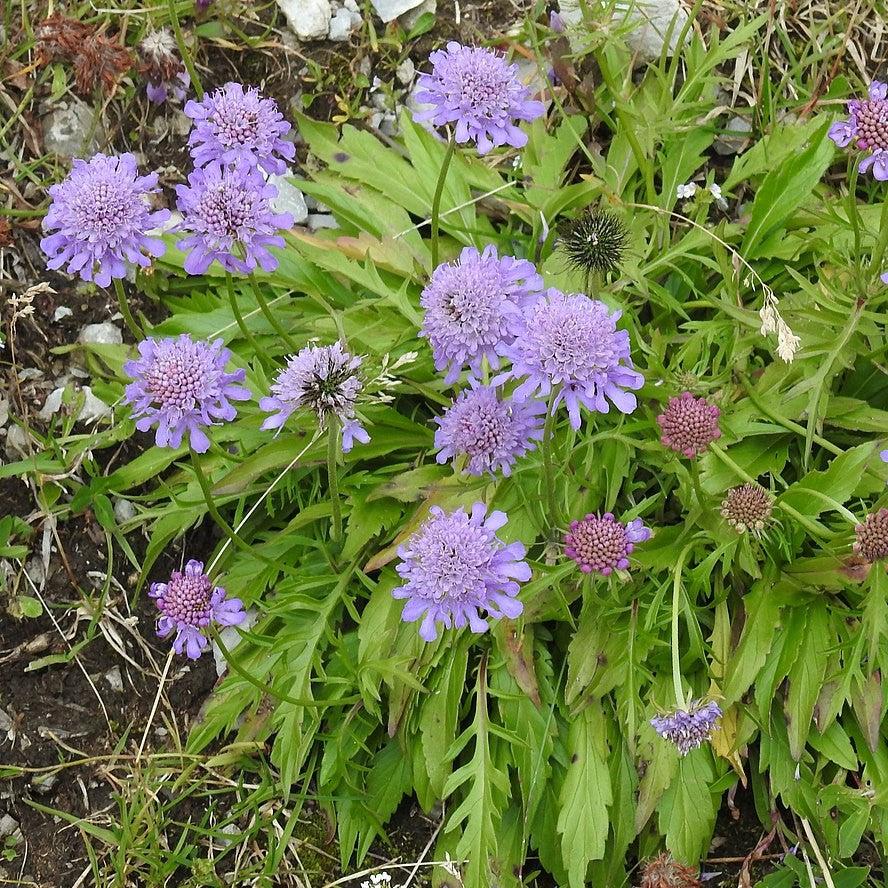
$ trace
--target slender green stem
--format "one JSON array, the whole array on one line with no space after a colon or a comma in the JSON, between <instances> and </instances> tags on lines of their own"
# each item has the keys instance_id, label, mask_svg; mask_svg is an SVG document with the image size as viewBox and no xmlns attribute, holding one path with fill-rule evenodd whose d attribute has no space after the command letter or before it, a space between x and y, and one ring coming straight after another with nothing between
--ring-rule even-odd
<instances>
[{"instance_id":1,"label":"slender green stem","mask_svg":"<svg viewBox=\"0 0 888 888\"><path fill-rule=\"evenodd\" d=\"M883 200L879 224L878 239L873 254L870 269L871 273L876 274L881 274L884 255L888 244L888 200Z\"/></svg>"},{"instance_id":2,"label":"slender green stem","mask_svg":"<svg viewBox=\"0 0 888 888\"><path fill-rule=\"evenodd\" d=\"M204 91L193 61L184 38L179 19L175 0L168 0L168 7L170 18L180 55L190 78L190 82L198 101L203 99Z\"/></svg>"},{"instance_id":3,"label":"slender green stem","mask_svg":"<svg viewBox=\"0 0 888 888\"><path fill-rule=\"evenodd\" d=\"M295 341L284 328L271 311L267 301L262 292L261 287L253 274L249 274L249 279L255 296L261 311L271 326L285 342L289 351L295 353L298 349L298 345Z\"/></svg>"},{"instance_id":4,"label":"slender green stem","mask_svg":"<svg viewBox=\"0 0 888 888\"><path fill-rule=\"evenodd\" d=\"M128 304L128 300L124 291L122 281L118 278L114 278L114 288L119 308L127 326L135 338L137 342L142 340L145 336L144 332L132 314Z\"/></svg>"},{"instance_id":5,"label":"slender green stem","mask_svg":"<svg viewBox=\"0 0 888 888\"><path fill-rule=\"evenodd\" d=\"M676 701L678 708L684 708L685 701L682 683L680 660L680 648L679 621L682 587L682 573L685 560L692 547L692 544L685 547L679 555L673 575L673 591L671 629L672 676Z\"/></svg>"},{"instance_id":6,"label":"slender green stem","mask_svg":"<svg viewBox=\"0 0 888 888\"><path fill-rule=\"evenodd\" d=\"M437 267L439 258L439 239L440 205L447 173L455 150L455 142L452 132L449 137L446 151L438 177L431 207L431 257L433 270Z\"/></svg>"},{"instance_id":7,"label":"slender green stem","mask_svg":"<svg viewBox=\"0 0 888 888\"><path fill-rule=\"evenodd\" d=\"M230 305L238 327L242 335L247 341L255 354L265 366L267 357L265 352L260 347L257 341L247 326L239 307L235 291L232 277L230 273L226 273L226 287Z\"/></svg>"},{"instance_id":8,"label":"slender green stem","mask_svg":"<svg viewBox=\"0 0 888 888\"><path fill-rule=\"evenodd\" d=\"M698 501L699 506L702 510L704 502L704 496L700 479L699 467L696 459L692 459L690 463L690 472L694 491Z\"/></svg>"},{"instance_id":9,"label":"slender green stem","mask_svg":"<svg viewBox=\"0 0 888 888\"><path fill-rule=\"evenodd\" d=\"M328 484L330 492L332 509L331 526L331 535L333 543L338 543L342 535L342 525L341 508L338 483L338 463L340 432L340 423L336 418L330 418L328 425L328 443L327 462Z\"/></svg>"},{"instance_id":10,"label":"slender green stem","mask_svg":"<svg viewBox=\"0 0 888 888\"><path fill-rule=\"evenodd\" d=\"M555 491L554 466L552 459L552 451L554 444L555 418L555 400L557 393L553 390L549 397L542 444L541 446L544 466L544 481L550 526L556 526L559 522L560 518Z\"/></svg>"}]
</instances>

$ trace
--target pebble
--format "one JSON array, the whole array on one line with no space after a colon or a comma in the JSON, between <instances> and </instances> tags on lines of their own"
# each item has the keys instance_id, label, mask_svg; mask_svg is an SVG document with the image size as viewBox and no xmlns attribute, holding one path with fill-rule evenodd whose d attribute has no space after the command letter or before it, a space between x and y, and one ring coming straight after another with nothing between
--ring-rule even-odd
<instances>
[{"instance_id":1,"label":"pebble","mask_svg":"<svg viewBox=\"0 0 888 888\"><path fill-rule=\"evenodd\" d=\"M745 134L752 133L752 124L747 118L736 115L725 124L724 132L715 139L713 147L716 153L722 156L728 156L741 153L749 145L749 139Z\"/></svg>"},{"instance_id":2,"label":"pebble","mask_svg":"<svg viewBox=\"0 0 888 888\"><path fill-rule=\"evenodd\" d=\"M321 39L327 36L332 16L332 9L329 0L277 0L277 4L286 18L289 26L301 40Z\"/></svg>"},{"instance_id":3,"label":"pebble","mask_svg":"<svg viewBox=\"0 0 888 888\"><path fill-rule=\"evenodd\" d=\"M92 393L91 386L83 385L80 391L83 398L83 402L77 416L77 422L91 423L111 415L111 408ZM60 386L53 390L47 397L42 408L37 414L38 418L45 422L49 420L62 409L66 386Z\"/></svg>"},{"instance_id":4,"label":"pebble","mask_svg":"<svg viewBox=\"0 0 888 888\"><path fill-rule=\"evenodd\" d=\"M85 344L122 344L123 340L121 329L109 322L103 322L85 325L81 330L78 337L78 341Z\"/></svg>"},{"instance_id":5,"label":"pebble","mask_svg":"<svg viewBox=\"0 0 888 888\"><path fill-rule=\"evenodd\" d=\"M339 226L333 215L322 213L308 214L307 224L310 231L316 231L322 229L337 229Z\"/></svg>"},{"instance_id":6,"label":"pebble","mask_svg":"<svg viewBox=\"0 0 888 888\"><path fill-rule=\"evenodd\" d=\"M31 785L38 793L45 794L51 791L58 781L58 775L53 773L47 773L34 776L31 781Z\"/></svg>"},{"instance_id":7,"label":"pebble","mask_svg":"<svg viewBox=\"0 0 888 888\"><path fill-rule=\"evenodd\" d=\"M66 306L58 306L55 310L52 321L57 322L65 318L73 315L73 310Z\"/></svg>"},{"instance_id":8,"label":"pebble","mask_svg":"<svg viewBox=\"0 0 888 888\"><path fill-rule=\"evenodd\" d=\"M370 0L379 18L385 23L390 22L402 15L419 6L424 0Z\"/></svg>"},{"instance_id":9,"label":"pebble","mask_svg":"<svg viewBox=\"0 0 888 888\"><path fill-rule=\"evenodd\" d=\"M136 514L136 507L129 501L121 498L114 501L113 510L116 520L119 524L123 524L133 519Z\"/></svg>"},{"instance_id":10,"label":"pebble","mask_svg":"<svg viewBox=\"0 0 888 888\"><path fill-rule=\"evenodd\" d=\"M667 56L672 57L678 49L678 42L689 14L679 0L641 0L632 9L629 20L636 26L627 34L627 42L632 50L644 61L652 61L661 57L666 41L666 34L670 35Z\"/></svg>"},{"instance_id":11,"label":"pebble","mask_svg":"<svg viewBox=\"0 0 888 888\"><path fill-rule=\"evenodd\" d=\"M271 202L272 209L278 213L288 212L294 217L294 224L304 224L308 217L308 210L305 197L300 189L291 184L286 175L273 174L268 177L268 183L277 188L278 194Z\"/></svg>"},{"instance_id":12,"label":"pebble","mask_svg":"<svg viewBox=\"0 0 888 888\"><path fill-rule=\"evenodd\" d=\"M395 72L395 76L401 84L406 86L411 84L415 75L415 66L412 60L408 57L398 66Z\"/></svg>"},{"instance_id":13,"label":"pebble","mask_svg":"<svg viewBox=\"0 0 888 888\"><path fill-rule=\"evenodd\" d=\"M112 690L119 693L123 691L124 688L122 674L119 666L115 666L104 675L104 679Z\"/></svg>"},{"instance_id":14,"label":"pebble","mask_svg":"<svg viewBox=\"0 0 888 888\"><path fill-rule=\"evenodd\" d=\"M4 839L11 836L21 835L19 822L14 819L10 814L3 814L0 818L0 839Z\"/></svg>"},{"instance_id":15,"label":"pebble","mask_svg":"<svg viewBox=\"0 0 888 888\"><path fill-rule=\"evenodd\" d=\"M328 38L332 41L337 42L344 42L349 39L353 26L352 12L341 6L333 15L330 22L328 34Z\"/></svg>"},{"instance_id":16,"label":"pebble","mask_svg":"<svg viewBox=\"0 0 888 888\"><path fill-rule=\"evenodd\" d=\"M61 103L43 118L44 146L47 151L66 158L88 156L96 152L104 140L104 129L100 122L94 126L94 113L91 107L78 100L73 100L69 103Z\"/></svg>"},{"instance_id":17,"label":"pebble","mask_svg":"<svg viewBox=\"0 0 888 888\"><path fill-rule=\"evenodd\" d=\"M399 22L405 30L409 31L414 27L421 16L426 13L435 14L437 10L437 0L423 0L418 5L401 15Z\"/></svg>"},{"instance_id":18,"label":"pebble","mask_svg":"<svg viewBox=\"0 0 888 888\"><path fill-rule=\"evenodd\" d=\"M8 419L9 411L8 413L9 403L6 398L0 397L0 428L2 428L6 423Z\"/></svg>"},{"instance_id":19,"label":"pebble","mask_svg":"<svg viewBox=\"0 0 888 888\"><path fill-rule=\"evenodd\" d=\"M22 426L14 425L8 429L5 445L6 455L13 459L17 459L28 454L28 446L29 438L28 434Z\"/></svg>"}]
</instances>

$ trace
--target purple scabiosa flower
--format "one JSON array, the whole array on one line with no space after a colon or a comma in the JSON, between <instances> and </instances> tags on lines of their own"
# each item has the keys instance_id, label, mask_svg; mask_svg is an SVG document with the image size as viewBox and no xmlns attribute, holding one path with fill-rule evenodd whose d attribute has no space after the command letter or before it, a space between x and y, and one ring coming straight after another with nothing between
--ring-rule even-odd
<instances>
[{"instance_id":1,"label":"purple scabiosa flower","mask_svg":"<svg viewBox=\"0 0 888 888\"><path fill-rule=\"evenodd\" d=\"M204 274L214 261L218 261L226 271L248 273L259 266L268 273L277 268L279 262L268 250L269 246L284 247L284 239L276 232L292 227L293 219L290 213L274 213L269 203L278 193L274 186L266 183L261 173L256 167L239 162L232 167L211 163L204 168L195 170L188 176L188 185L176 185L177 205L184 217L177 230L188 234L177 245L182 251L189 251L183 266L187 274Z\"/></svg>"},{"instance_id":2,"label":"purple scabiosa flower","mask_svg":"<svg viewBox=\"0 0 888 888\"><path fill-rule=\"evenodd\" d=\"M339 342L326 346L308 345L289 358L287 365L277 376L271 387L271 395L260 399L260 409L273 414L264 420L261 429L281 429L293 412L302 407L314 410L323 429L330 417L335 417L342 426L342 447L344 452L352 450L354 440L367 444L371 438L355 416L355 406L363 385L359 372L362 362L362 357L351 355Z\"/></svg>"},{"instance_id":3,"label":"purple scabiosa flower","mask_svg":"<svg viewBox=\"0 0 888 888\"><path fill-rule=\"evenodd\" d=\"M270 174L280 174L286 172L287 162L295 158L295 144L282 138L291 128L278 109L277 103L272 99L263 97L256 88L244 88L241 83L230 82L211 93L206 94L201 102L191 100L185 106L184 113L196 122L189 137L189 145L196 168L215 162L229 164L241 162L259 166Z\"/></svg>"},{"instance_id":4,"label":"purple scabiosa flower","mask_svg":"<svg viewBox=\"0 0 888 888\"><path fill-rule=\"evenodd\" d=\"M692 702L687 709L677 709L665 715L652 718L650 723L658 734L675 745L680 755L685 756L692 750L701 746L705 741L709 740L722 713L718 704L713 701L705 702L700 700Z\"/></svg>"},{"instance_id":5,"label":"purple scabiosa flower","mask_svg":"<svg viewBox=\"0 0 888 888\"><path fill-rule=\"evenodd\" d=\"M436 461L443 463L464 455L469 458L464 470L473 475L492 474L499 470L508 477L516 459L535 447L534 442L543 438L543 421L541 415L545 413L546 405L535 401L516 402L506 398L500 400L494 387L476 385L461 392L444 414L435 420L440 425L435 434L435 445L439 450Z\"/></svg>"},{"instance_id":6,"label":"purple scabiosa flower","mask_svg":"<svg viewBox=\"0 0 888 888\"><path fill-rule=\"evenodd\" d=\"M828 133L829 138L839 147L844 148L854 142L856 148L870 152L859 164L859 172L864 173L871 169L873 177L878 180L888 180L888 84L874 80L870 85L867 99L855 99L848 102L848 119L834 123Z\"/></svg>"},{"instance_id":7,"label":"purple scabiosa flower","mask_svg":"<svg viewBox=\"0 0 888 888\"><path fill-rule=\"evenodd\" d=\"M485 357L492 368L498 368L505 348L512 343L522 328L522 310L531 304L543 287L542 279L531 262L510 256L499 257L495 247L489 244L482 252L470 247L463 249L457 262L439 264L421 295L421 304L425 312L421 334L428 339L433 352L436 369L447 374L445 380L449 385L456 381L466 366L478 377L482 371L482 361Z\"/></svg>"},{"instance_id":8,"label":"purple scabiosa flower","mask_svg":"<svg viewBox=\"0 0 888 888\"><path fill-rule=\"evenodd\" d=\"M150 266L151 258L164 254L165 246L161 238L148 236L150 232L169 219L170 213L166 209L151 211L150 195L158 190L156 172L140 177L134 156L129 153L110 157L100 153L87 160L74 160L72 169L65 180L49 189L51 203L42 227L47 233L39 245L48 259L47 267L54 270L64 267L67 272L107 288L114 278L125 278L129 265Z\"/></svg>"},{"instance_id":9,"label":"purple scabiosa flower","mask_svg":"<svg viewBox=\"0 0 888 888\"><path fill-rule=\"evenodd\" d=\"M137 429L147 431L156 424L156 446L178 448L187 431L191 447L198 453L206 452L211 444L204 429L221 421L234 420L237 409L229 402L248 400L251 396L249 390L238 384L245 379L245 371L241 368L229 374L224 370L232 354L219 338L213 342L195 341L186 333L178 337L155 340L150 338L138 343L139 358L125 363L123 369L134 381L125 388L125 399L131 406Z\"/></svg>"},{"instance_id":10,"label":"purple scabiosa flower","mask_svg":"<svg viewBox=\"0 0 888 888\"><path fill-rule=\"evenodd\" d=\"M237 626L247 617L239 598L228 598L223 587L214 585L204 571L204 563L191 559L186 563L184 571L173 571L168 582L151 584L149 594L154 600L160 613L157 623L157 635L163 639L176 632L172 647L177 654L185 654L192 660L198 659L209 643L205 633L206 629L213 624L221 626Z\"/></svg>"},{"instance_id":11,"label":"purple scabiosa flower","mask_svg":"<svg viewBox=\"0 0 888 888\"><path fill-rule=\"evenodd\" d=\"M661 443L670 449L689 458L694 458L704 453L710 444L721 437L721 431L718 424L721 410L703 398L696 398L688 390L679 396L670 398L664 411L656 419L661 431Z\"/></svg>"},{"instance_id":12,"label":"purple scabiosa flower","mask_svg":"<svg viewBox=\"0 0 888 888\"><path fill-rule=\"evenodd\" d=\"M607 577L615 570L626 570L629 566L629 556L633 551L636 544L650 539L651 533L639 517L625 524L616 520L612 512L602 515L588 514L580 521L573 521L564 539L566 555L576 561L583 573L596 572Z\"/></svg>"},{"instance_id":13,"label":"purple scabiosa flower","mask_svg":"<svg viewBox=\"0 0 888 888\"><path fill-rule=\"evenodd\" d=\"M863 522L855 527L855 541L853 545L853 552L871 563L888 558L888 509L883 508L866 516Z\"/></svg>"},{"instance_id":14,"label":"purple scabiosa flower","mask_svg":"<svg viewBox=\"0 0 888 888\"><path fill-rule=\"evenodd\" d=\"M468 514L463 508L448 513L436 506L431 508L429 519L397 550L402 561L396 568L405 583L391 592L395 599L407 599L402 614L403 622L414 622L422 618L419 634L425 641L433 641L437 636L436 622L443 623L446 628L461 628L468 624L473 632L482 633L488 629L488 622L479 615L479 608L494 618L516 618L523 612L523 604L516 599L520 583L531 577L531 567L524 561L525 547L519 542L505 544L495 533L508 522L506 514L498 510L486 515L486 505L477 501Z\"/></svg>"},{"instance_id":15,"label":"purple scabiosa flower","mask_svg":"<svg viewBox=\"0 0 888 888\"><path fill-rule=\"evenodd\" d=\"M493 147L507 144L519 149L527 143L527 136L516 124L521 121L531 121L546 112L543 103L530 99L530 91L519 78L517 65L509 64L502 55L485 48L464 46L455 42L449 42L446 49L430 53L433 72L419 75L416 101L434 106L414 114L414 120L420 122L431 121L436 127L455 123L455 139L457 143L476 142L479 154L487 154Z\"/></svg>"},{"instance_id":16,"label":"purple scabiosa flower","mask_svg":"<svg viewBox=\"0 0 888 888\"><path fill-rule=\"evenodd\" d=\"M615 328L621 312L611 312L605 304L582 294L567 295L556 289L551 288L525 312L523 331L505 352L512 361L512 369L501 378L525 378L513 394L518 401L537 393L545 398L556 388L555 408L563 401L567 407L572 427L576 429L581 425L580 407L607 414L610 400L622 413L631 413L637 406L636 396L626 389L639 389L643 383L643 376L632 368L628 332Z\"/></svg>"}]
</instances>

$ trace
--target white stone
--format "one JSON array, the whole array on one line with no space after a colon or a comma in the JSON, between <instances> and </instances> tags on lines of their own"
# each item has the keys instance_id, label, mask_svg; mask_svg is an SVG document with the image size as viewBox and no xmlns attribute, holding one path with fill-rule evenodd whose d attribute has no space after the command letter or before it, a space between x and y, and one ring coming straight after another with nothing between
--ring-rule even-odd
<instances>
[{"instance_id":1,"label":"white stone","mask_svg":"<svg viewBox=\"0 0 888 888\"><path fill-rule=\"evenodd\" d=\"M272 209L278 213L286 212L292 214L295 224L304 224L308 217L308 209L305 198L301 190L291 184L286 175L273 174L268 177L268 182L278 189L278 195L271 202Z\"/></svg>"},{"instance_id":2,"label":"white stone","mask_svg":"<svg viewBox=\"0 0 888 888\"><path fill-rule=\"evenodd\" d=\"M47 151L66 158L87 157L95 153L104 139L104 130L100 122L94 125L94 112L89 106L78 100L72 100L70 104L61 104L43 118L44 146Z\"/></svg>"},{"instance_id":3,"label":"white stone","mask_svg":"<svg viewBox=\"0 0 888 888\"><path fill-rule=\"evenodd\" d=\"M113 510L116 521L120 524L124 524L136 516L136 508L130 501L123 499L115 499L113 506Z\"/></svg>"},{"instance_id":4,"label":"white stone","mask_svg":"<svg viewBox=\"0 0 888 888\"><path fill-rule=\"evenodd\" d=\"M9 403L6 398L0 397L0 429L7 423L9 412L8 414Z\"/></svg>"},{"instance_id":5,"label":"white stone","mask_svg":"<svg viewBox=\"0 0 888 888\"><path fill-rule=\"evenodd\" d=\"M307 222L308 228L312 231L316 231L322 229L337 229L339 226L334 217L329 214L317 213L319 214L309 214Z\"/></svg>"},{"instance_id":6,"label":"white stone","mask_svg":"<svg viewBox=\"0 0 888 888\"><path fill-rule=\"evenodd\" d=\"M119 693L123 691L124 687L121 671L119 666L113 666L104 676L105 680L111 689Z\"/></svg>"},{"instance_id":7,"label":"white stone","mask_svg":"<svg viewBox=\"0 0 888 888\"><path fill-rule=\"evenodd\" d=\"M8 430L5 445L5 451L8 456L14 459L18 459L22 456L27 455L29 450L28 446L29 438L28 434L23 427L16 425L12 425Z\"/></svg>"},{"instance_id":8,"label":"white stone","mask_svg":"<svg viewBox=\"0 0 888 888\"><path fill-rule=\"evenodd\" d=\"M53 390L47 397L42 407L38 413L38 418L44 421L48 421L54 415L60 411L62 404L65 391L65 387L61 386Z\"/></svg>"},{"instance_id":9,"label":"white stone","mask_svg":"<svg viewBox=\"0 0 888 888\"><path fill-rule=\"evenodd\" d=\"M436 14L437 8L437 0L421 0L423 1L402 15L400 19L400 23L405 30L410 31L415 25L421 16L426 13Z\"/></svg>"},{"instance_id":10,"label":"white stone","mask_svg":"<svg viewBox=\"0 0 888 888\"><path fill-rule=\"evenodd\" d=\"M392 21L407 12L414 9L421 4L424 0L371 0L373 6L377 14L382 21L386 23Z\"/></svg>"},{"instance_id":11,"label":"white stone","mask_svg":"<svg viewBox=\"0 0 888 888\"><path fill-rule=\"evenodd\" d=\"M88 344L120 344L123 342L122 331L116 326L107 321L101 323L89 324L84 326L79 333L78 339L81 343Z\"/></svg>"},{"instance_id":12,"label":"white stone","mask_svg":"<svg viewBox=\"0 0 888 888\"><path fill-rule=\"evenodd\" d=\"M52 320L53 322L57 322L65 318L73 315L73 310L66 306L58 306L55 310Z\"/></svg>"},{"instance_id":13,"label":"white stone","mask_svg":"<svg viewBox=\"0 0 888 888\"><path fill-rule=\"evenodd\" d=\"M83 397L83 403L77 418L79 422L90 423L96 422L111 415L111 407L94 395L89 386L83 386L81 390Z\"/></svg>"},{"instance_id":14,"label":"white stone","mask_svg":"<svg viewBox=\"0 0 888 888\"><path fill-rule=\"evenodd\" d=\"M629 20L636 26L627 36L627 41L631 49L647 62L660 58L669 34L668 57L674 55L678 48L678 40L688 19L688 12L679 0L637 0L629 14Z\"/></svg>"},{"instance_id":15,"label":"white stone","mask_svg":"<svg viewBox=\"0 0 888 888\"><path fill-rule=\"evenodd\" d=\"M415 75L415 66L412 60L408 57L398 66L395 72L396 79L403 85L407 86L411 84Z\"/></svg>"},{"instance_id":16,"label":"white stone","mask_svg":"<svg viewBox=\"0 0 888 888\"><path fill-rule=\"evenodd\" d=\"M713 143L713 147L716 153L722 156L727 156L740 153L746 148L749 142L747 134L752 133L752 124L747 118L736 115L726 123L723 133L718 136Z\"/></svg>"},{"instance_id":17,"label":"white stone","mask_svg":"<svg viewBox=\"0 0 888 888\"><path fill-rule=\"evenodd\" d=\"M301 40L323 39L327 36L332 16L332 10L329 0L277 0L278 5L286 18L289 26Z\"/></svg>"},{"instance_id":18,"label":"white stone","mask_svg":"<svg viewBox=\"0 0 888 888\"><path fill-rule=\"evenodd\" d=\"M349 39L353 26L352 13L344 7L336 10L331 19L329 27L328 36L331 41L338 42L344 42Z\"/></svg>"}]
</instances>

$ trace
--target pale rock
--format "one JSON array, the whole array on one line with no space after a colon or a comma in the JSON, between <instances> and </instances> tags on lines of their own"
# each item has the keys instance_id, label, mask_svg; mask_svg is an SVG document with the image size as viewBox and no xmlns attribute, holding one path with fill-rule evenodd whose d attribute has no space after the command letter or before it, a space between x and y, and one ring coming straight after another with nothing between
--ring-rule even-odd
<instances>
[{"instance_id":1,"label":"pale rock","mask_svg":"<svg viewBox=\"0 0 888 888\"><path fill-rule=\"evenodd\" d=\"M307 222L308 228L312 231L317 231L321 229L337 229L339 226L333 215L322 213L309 214Z\"/></svg>"},{"instance_id":2,"label":"pale rock","mask_svg":"<svg viewBox=\"0 0 888 888\"><path fill-rule=\"evenodd\" d=\"M332 16L332 9L329 0L277 0L278 5L286 18L289 26L301 40L323 39L327 36Z\"/></svg>"},{"instance_id":3,"label":"pale rock","mask_svg":"<svg viewBox=\"0 0 888 888\"><path fill-rule=\"evenodd\" d=\"M407 86L411 84L415 75L415 66L412 60L408 57L402 61L395 71L395 75L397 79L402 85Z\"/></svg>"},{"instance_id":4,"label":"pale rock","mask_svg":"<svg viewBox=\"0 0 888 888\"><path fill-rule=\"evenodd\" d=\"M718 155L727 156L741 153L749 144L749 135L752 131L752 125L748 118L736 115L726 123L723 133L716 138L713 144L713 148Z\"/></svg>"},{"instance_id":5,"label":"pale rock","mask_svg":"<svg viewBox=\"0 0 888 888\"><path fill-rule=\"evenodd\" d=\"M21 838L21 833L18 821L8 814L3 814L0 818L0 839L5 839L9 837L16 837Z\"/></svg>"},{"instance_id":6,"label":"pale rock","mask_svg":"<svg viewBox=\"0 0 888 888\"><path fill-rule=\"evenodd\" d=\"M294 224L304 224L308 217L308 210L305 197L300 189L291 184L286 175L271 174L268 178L268 183L278 189L278 195L271 202L272 209L277 213L291 213L294 219Z\"/></svg>"},{"instance_id":7,"label":"pale rock","mask_svg":"<svg viewBox=\"0 0 888 888\"><path fill-rule=\"evenodd\" d=\"M388 23L419 6L424 0L370 0L378 16L384 23Z\"/></svg>"},{"instance_id":8,"label":"pale rock","mask_svg":"<svg viewBox=\"0 0 888 888\"><path fill-rule=\"evenodd\" d=\"M124 687L122 674L119 666L115 666L104 675L104 679L112 690L119 693L123 691Z\"/></svg>"},{"instance_id":9,"label":"pale rock","mask_svg":"<svg viewBox=\"0 0 888 888\"><path fill-rule=\"evenodd\" d=\"M18 425L12 425L8 430L5 443L5 451L8 457L16 460L23 456L27 455L29 451L29 436L25 429Z\"/></svg>"},{"instance_id":10,"label":"pale rock","mask_svg":"<svg viewBox=\"0 0 888 888\"><path fill-rule=\"evenodd\" d=\"M627 41L630 47L642 60L651 61L660 57L666 44L667 33L669 37L667 56L672 57L679 48L678 41L688 19L688 12L679 0L638 0L629 11L629 20L636 26L627 36Z\"/></svg>"},{"instance_id":11,"label":"pale rock","mask_svg":"<svg viewBox=\"0 0 888 888\"><path fill-rule=\"evenodd\" d=\"M399 22L405 30L409 32L416 24L419 19L423 14L428 13L435 14L437 10L437 0L424 0L418 5L401 15Z\"/></svg>"},{"instance_id":12,"label":"pale rock","mask_svg":"<svg viewBox=\"0 0 888 888\"><path fill-rule=\"evenodd\" d=\"M44 147L49 152L65 158L88 157L97 152L104 139L104 129L100 122L94 125L94 112L87 104L73 98L70 103L62 103L43 118Z\"/></svg>"},{"instance_id":13,"label":"pale rock","mask_svg":"<svg viewBox=\"0 0 888 888\"><path fill-rule=\"evenodd\" d=\"M240 635L238 630L247 631L255 624L258 618L258 611L254 608L248 608L245 613L245 619L237 626L230 626L222 627L219 633L222 641L228 651L233 651L240 642ZM221 677L227 670L227 663L221 649L217 643L213 640L212 647L217 676Z\"/></svg>"},{"instance_id":14,"label":"pale rock","mask_svg":"<svg viewBox=\"0 0 888 888\"><path fill-rule=\"evenodd\" d=\"M353 22L352 13L343 7L336 10L331 19L329 26L328 37L331 41L338 42L343 42L348 41L353 27Z\"/></svg>"},{"instance_id":15,"label":"pale rock","mask_svg":"<svg viewBox=\"0 0 888 888\"><path fill-rule=\"evenodd\" d=\"M105 344L109 345L122 344L123 340L121 329L109 322L103 322L85 325L81 330L78 337L78 341L84 344Z\"/></svg>"},{"instance_id":16,"label":"pale rock","mask_svg":"<svg viewBox=\"0 0 888 888\"><path fill-rule=\"evenodd\" d=\"M61 386L53 390L47 397L42 407L38 413L38 418L44 421L50 420L52 416L59 412L62 406L63 398L65 391L65 387Z\"/></svg>"},{"instance_id":17,"label":"pale rock","mask_svg":"<svg viewBox=\"0 0 888 888\"><path fill-rule=\"evenodd\" d=\"M9 406L9 402L6 398L0 397L0 428L2 428L7 422L9 414L8 410Z\"/></svg>"},{"instance_id":18,"label":"pale rock","mask_svg":"<svg viewBox=\"0 0 888 888\"><path fill-rule=\"evenodd\" d=\"M52 318L53 322L58 322L73 315L73 310L66 306L58 306L55 310Z\"/></svg>"},{"instance_id":19,"label":"pale rock","mask_svg":"<svg viewBox=\"0 0 888 888\"><path fill-rule=\"evenodd\" d=\"M113 506L113 510L116 521L121 525L133 519L136 514L136 508L130 501L121 498L115 500Z\"/></svg>"},{"instance_id":20,"label":"pale rock","mask_svg":"<svg viewBox=\"0 0 888 888\"><path fill-rule=\"evenodd\" d=\"M93 394L90 386L83 386L81 390L83 397L83 403L77 417L79 422L90 423L94 423L111 415L111 407Z\"/></svg>"}]
</instances>

